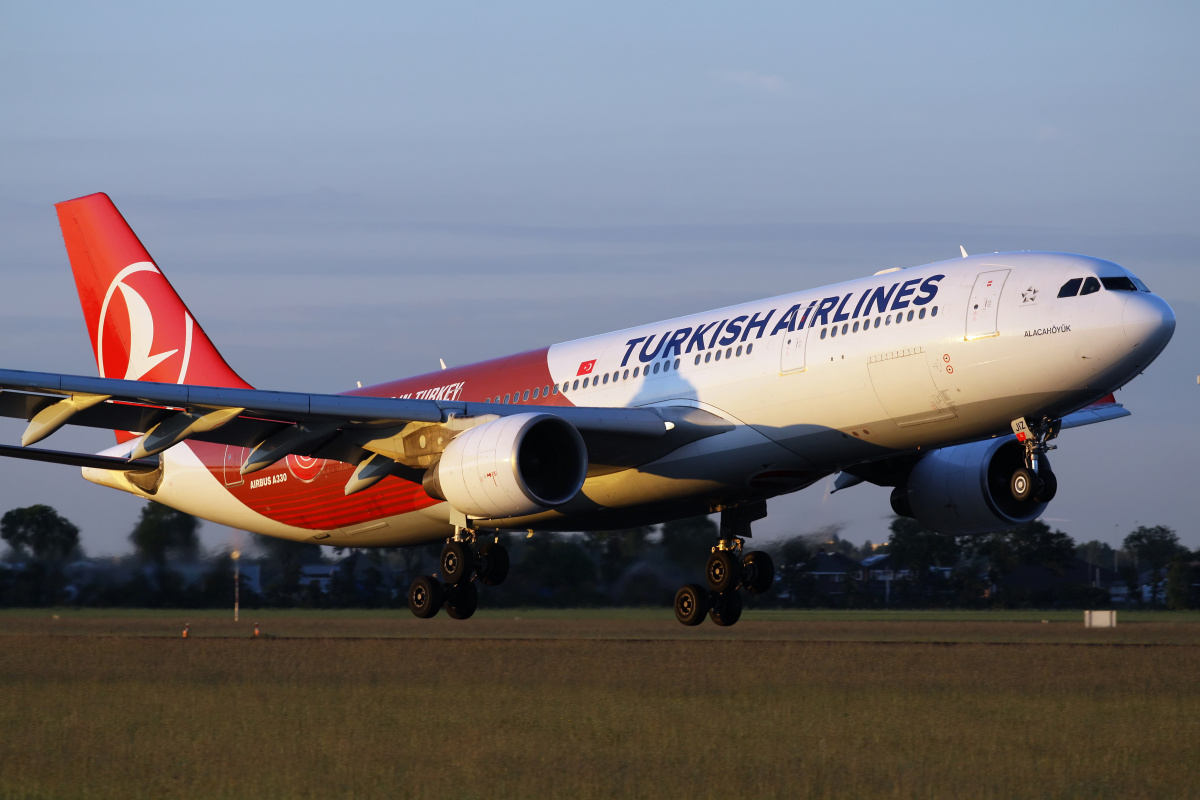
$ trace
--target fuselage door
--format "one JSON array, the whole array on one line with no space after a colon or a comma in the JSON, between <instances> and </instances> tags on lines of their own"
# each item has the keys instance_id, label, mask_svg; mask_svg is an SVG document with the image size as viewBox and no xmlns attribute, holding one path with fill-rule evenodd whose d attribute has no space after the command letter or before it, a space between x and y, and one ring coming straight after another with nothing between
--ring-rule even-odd
<instances>
[{"instance_id":1,"label":"fuselage door","mask_svg":"<svg viewBox=\"0 0 1200 800\"><path fill-rule=\"evenodd\" d=\"M806 343L808 330L806 324L793 331L786 332L783 338L783 344L781 354L781 365L780 369L782 373L796 372L806 370ZM804 322L807 323L807 314Z\"/></svg>"},{"instance_id":2,"label":"fuselage door","mask_svg":"<svg viewBox=\"0 0 1200 800\"><path fill-rule=\"evenodd\" d=\"M965 339L970 340L989 337L998 335L998 311L1000 295L1010 270L1002 269L982 273L977 277L972 292L968 309Z\"/></svg>"},{"instance_id":3,"label":"fuselage door","mask_svg":"<svg viewBox=\"0 0 1200 800\"><path fill-rule=\"evenodd\" d=\"M245 457L245 447L230 445L226 448L223 465L224 481L226 486L236 486L243 484L244 478L240 471Z\"/></svg>"}]
</instances>

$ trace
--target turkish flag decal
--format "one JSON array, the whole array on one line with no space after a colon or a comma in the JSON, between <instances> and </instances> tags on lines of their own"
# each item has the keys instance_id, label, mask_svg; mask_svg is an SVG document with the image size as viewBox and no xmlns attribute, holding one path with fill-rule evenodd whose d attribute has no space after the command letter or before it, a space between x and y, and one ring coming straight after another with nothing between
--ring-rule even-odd
<instances>
[{"instance_id":1,"label":"turkish flag decal","mask_svg":"<svg viewBox=\"0 0 1200 800\"><path fill-rule=\"evenodd\" d=\"M596 363L595 359L587 361L581 362L577 374L577 376L590 374L593 370Z\"/></svg>"}]
</instances>

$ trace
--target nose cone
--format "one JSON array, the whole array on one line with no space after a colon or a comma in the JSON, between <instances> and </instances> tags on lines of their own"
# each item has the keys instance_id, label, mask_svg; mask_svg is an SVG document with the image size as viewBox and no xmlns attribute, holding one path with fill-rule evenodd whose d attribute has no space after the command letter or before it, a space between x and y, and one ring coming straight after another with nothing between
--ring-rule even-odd
<instances>
[{"instance_id":1,"label":"nose cone","mask_svg":"<svg viewBox=\"0 0 1200 800\"><path fill-rule=\"evenodd\" d=\"M1166 302L1156 295L1142 292L1129 295L1124 308L1122 321L1124 331L1130 347L1145 354L1142 363L1147 364L1163 350L1173 335L1177 321L1172 310Z\"/></svg>"}]
</instances>

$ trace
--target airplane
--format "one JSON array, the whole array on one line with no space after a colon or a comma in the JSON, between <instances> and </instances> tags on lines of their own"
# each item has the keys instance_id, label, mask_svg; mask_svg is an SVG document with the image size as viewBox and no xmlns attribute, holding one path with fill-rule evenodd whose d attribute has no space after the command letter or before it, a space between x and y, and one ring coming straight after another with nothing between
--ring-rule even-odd
<instances>
[{"instance_id":1,"label":"airplane","mask_svg":"<svg viewBox=\"0 0 1200 800\"><path fill-rule=\"evenodd\" d=\"M331 395L257 390L231 369L108 196L100 192L55 205L95 355L100 377L0 370L0 414L29 421L19 445L0 445L0 455L76 465L86 479L235 528L303 542L350 547L387 547L444 542L437 575L418 576L409 588L409 608L418 617L470 618L478 606L478 584L499 585L510 564L497 532L611 530L718 512L721 524L701 583L687 583L675 596L675 615L684 625L737 623L746 593L771 588L775 570L768 554L745 546L768 501L836 474L835 492L866 481L890 489L893 510L943 534L979 534L1011 528L1041 516L1058 488L1047 454L1061 430L1130 414L1112 395L1157 358L1175 332L1174 311L1133 273L1107 260L1059 252L1012 252L960 257L736 305ZM115 430L118 444L96 455L31 447L68 424Z\"/></svg>"}]
</instances>

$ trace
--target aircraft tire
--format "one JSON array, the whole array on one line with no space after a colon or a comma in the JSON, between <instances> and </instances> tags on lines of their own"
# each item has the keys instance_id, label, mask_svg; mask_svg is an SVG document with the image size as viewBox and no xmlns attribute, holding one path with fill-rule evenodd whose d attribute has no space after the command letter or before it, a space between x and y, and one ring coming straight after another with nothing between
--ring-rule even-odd
<instances>
[{"instance_id":1,"label":"aircraft tire","mask_svg":"<svg viewBox=\"0 0 1200 800\"><path fill-rule=\"evenodd\" d=\"M760 594L769 590L773 584L775 573L772 559L769 554L763 551L752 551L743 558L741 575L743 584L748 591L755 594Z\"/></svg>"},{"instance_id":2,"label":"aircraft tire","mask_svg":"<svg viewBox=\"0 0 1200 800\"><path fill-rule=\"evenodd\" d=\"M702 623L708 611L708 592L701 586L691 583L680 588L676 594L674 604L676 617L679 622L687 626L696 626Z\"/></svg>"},{"instance_id":3,"label":"aircraft tire","mask_svg":"<svg viewBox=\"0 0 1200 800\"><path fill-rule=\"evenodd\" d=\"M709 616L716 625L726 627L736 624L740 618L743 607L741 595L735 590L718 593L712 598Z\"/></svg>"},{"instance_id":4,"label":"aircraft tire","mask_svg":"<svg viewBox=\"0 0 1200 800\"><path fill-rule=\"evenodd\" d=\"M470 581L474 568L474 559L472 551L466 543L458 541L449 541L443 549L440 560L441 577L447 584L458 585Z\"/></svg>"},{"instance_id":5,"label":"aircraft tire","mask_svg":"<svg viewBox=\"0 0 1200 800\"><path fill-rule=\"evenodd\" d=\"M448 615L454 620L464 620L470 618L478 608L478 593L475 583L469 582L460 585L447 587L444 603Z\"/></svg>"},{"instance_id":6,"label":"aircraft tire","mask_svg":"<svg viewBox=\"0 0 1200 800\"><path fill-rule=\"evenodd\" d=\"M1018 467L1013 473L1010 479L1010 491L1013 498L1019 502L1025 502L1032 499L1040 493L1043 481L1031 470L1025 467Z\"/></svg>"},{"instance_id":7,"label":"aircraft tire","mask_svg":"<svg viewBox=\"0 0 1200 800\"><path fill-rule=\"evenodd\" d=\"M409 607L414 616L424 619L431 618L437 614L443 603L442 583L432 576L422 575L415 579L408 590L408 601Z\"/></svg>"},{"instance_id":8,"label":"aircraft tire","mask_svg":"<svg viewBox=\"0 0 1200 800\"><path fill-rule=\"evenodd\" d=\"M740 563L732 551L726 550L717 550L709 557L706 567L706 576L709 587L713 592L722 593L735 589L740 584Z\"/></svg>"},{"instance_id":9,"label":"aircraft tire","mask_svg":"<svg viewBox=\"0 0 1200 800\"><path fill-rule=\"evenodd\" d=\"M508 574L510 564L507 549L502 545L496 542L487 542L480 547L477 556L477 576L480 582L488 586L497 586L503 583Z\"/></svg>"}]
</instances>

